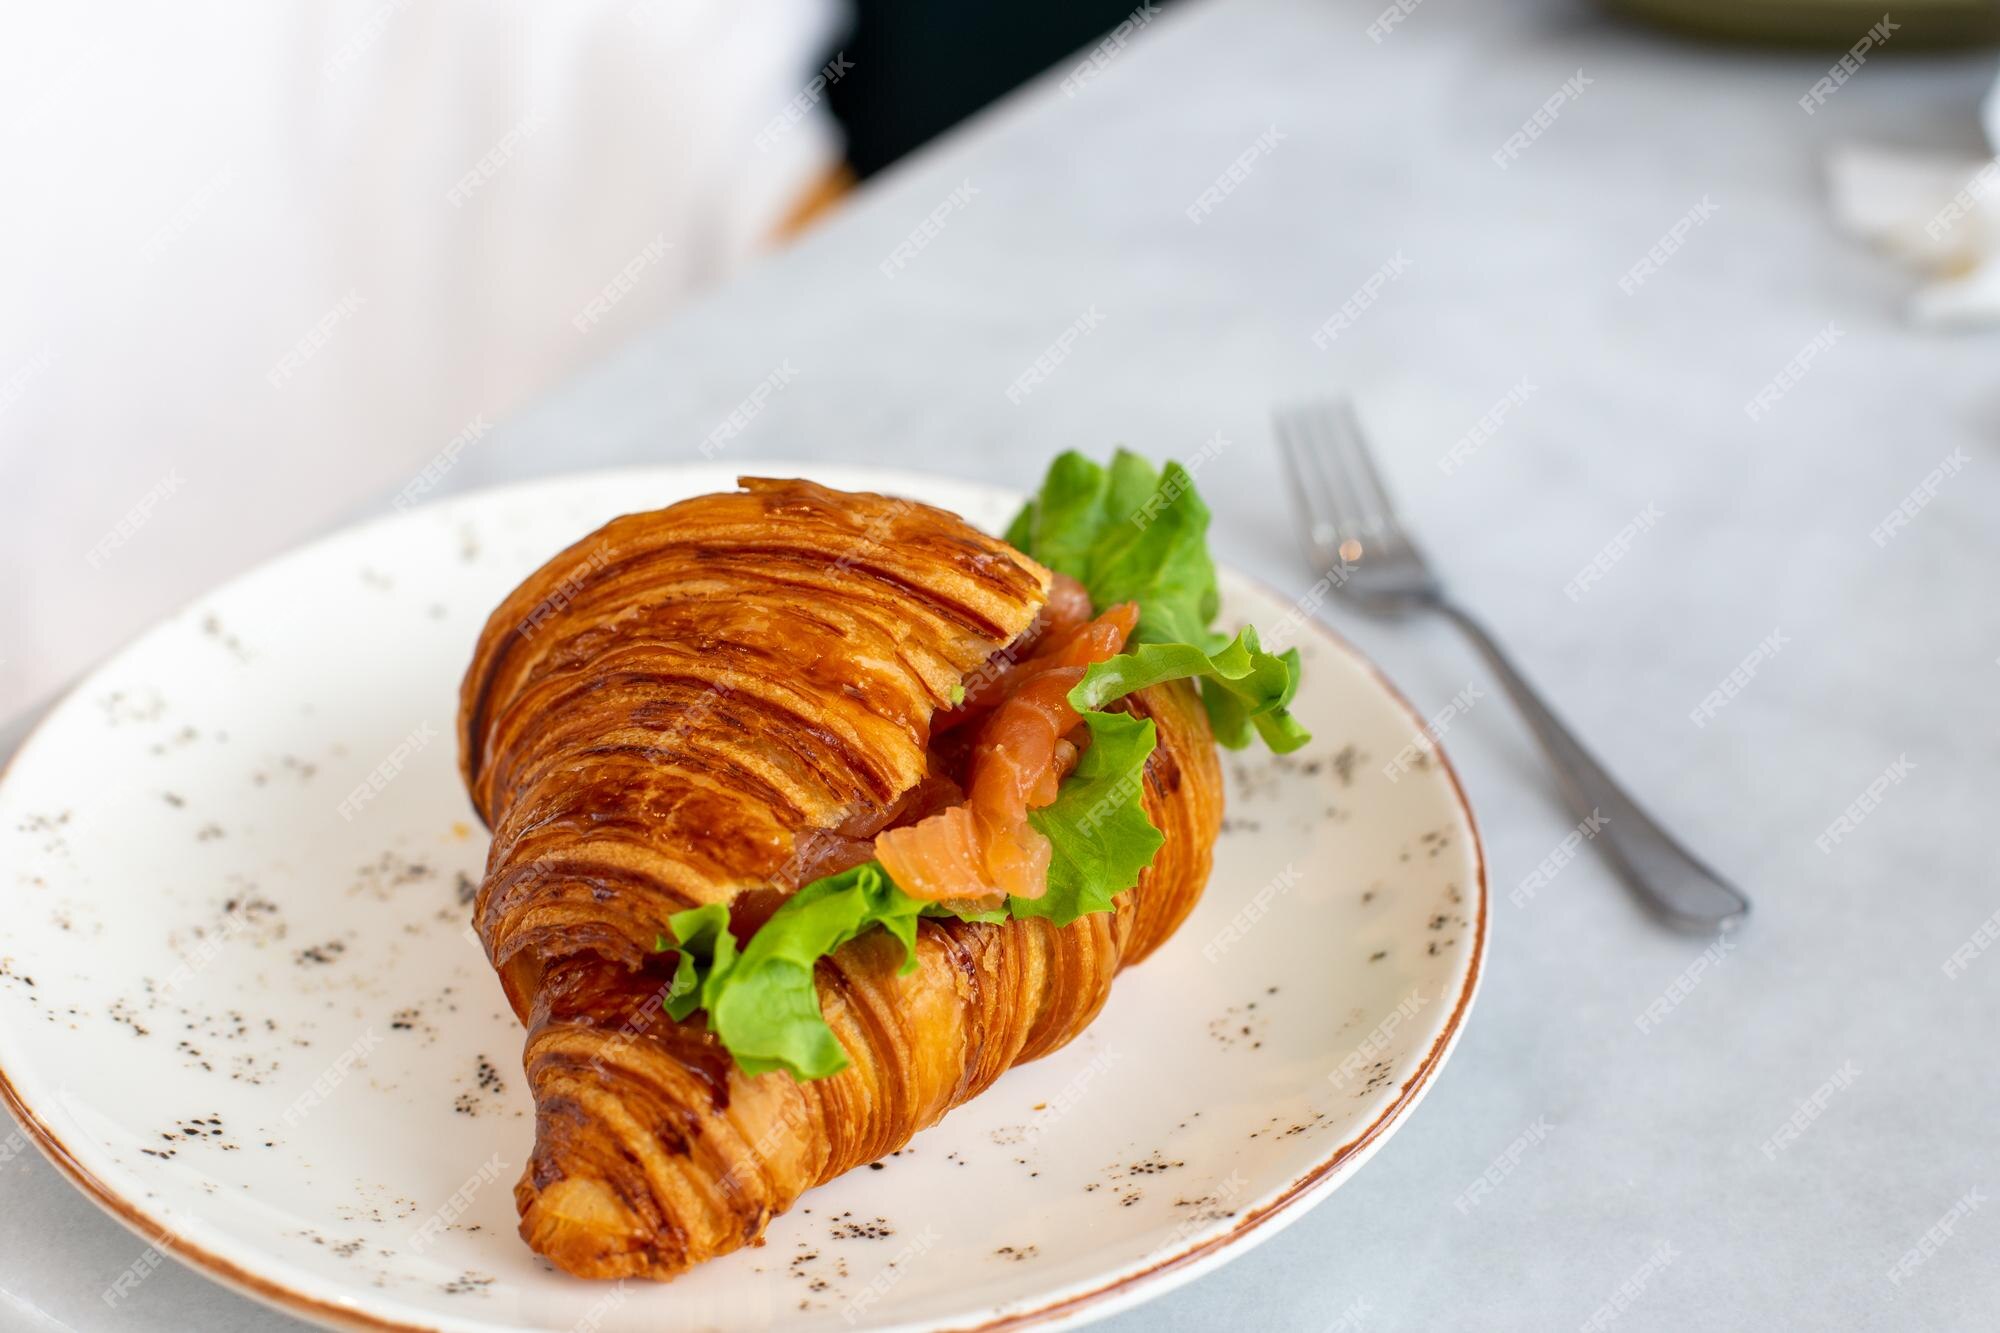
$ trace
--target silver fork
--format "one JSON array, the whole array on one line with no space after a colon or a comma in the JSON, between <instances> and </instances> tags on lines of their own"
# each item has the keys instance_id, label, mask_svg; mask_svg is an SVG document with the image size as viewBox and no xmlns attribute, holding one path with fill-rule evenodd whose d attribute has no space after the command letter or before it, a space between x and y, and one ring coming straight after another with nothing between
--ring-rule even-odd
<instances>
[{"instance_id":1,"label":"silver fork","mask_svg":"<svg viewBox=\"0 0 2000 1333\"><path fill-rule=\"evenodd\" d=\"M1421 610L1443 613L1466 634L1514 701L1545 752L1568 803L1580 819L1597 823L1594 839L1628 883L1649 906L1674 925L1706 931L1734 928L1750 910L1749 900L1677 842L1635 803L1542 701L1489 633L1447 594L1399 522L1365 442L1350 400L1310 404L1276 415L1276 430L1290 473L1306 547L1316 573L1329 576L1337 594L1368 614L1390 616Z\"/></svg>"}]
</instances>

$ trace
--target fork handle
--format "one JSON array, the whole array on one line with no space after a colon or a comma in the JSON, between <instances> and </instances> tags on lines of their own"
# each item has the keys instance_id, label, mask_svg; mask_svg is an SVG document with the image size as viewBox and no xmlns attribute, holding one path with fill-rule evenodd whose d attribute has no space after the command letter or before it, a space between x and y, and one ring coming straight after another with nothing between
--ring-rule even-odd
<instances>
[{"instance_id":1,"label":"fork handle","mask_svg":"<svg viewBox=\"0 0 2000 1333\"><path fill-rule=\"evenodd\" d=\"M1484 658L1519 709L1551 763L1566 800L1582 822L1579 831L1594 825L1593 840L1603 848L1628 885L1663 918L1684 928L1714 931L1736 927L1751 909L1747 898L1692 854L1653 820L1573 736L1516 668L1496 640L1468 612L1441 597L1434 604L1460 628ZM1517 893L1527 894L1533 876Z\"/></svg>"}]
</instances>

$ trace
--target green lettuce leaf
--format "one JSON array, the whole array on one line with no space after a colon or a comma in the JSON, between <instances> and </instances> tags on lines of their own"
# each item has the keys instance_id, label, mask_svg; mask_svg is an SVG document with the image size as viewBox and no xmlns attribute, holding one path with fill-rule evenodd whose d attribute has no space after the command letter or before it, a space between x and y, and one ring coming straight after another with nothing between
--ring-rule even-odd
<instances>
[{"instance_id":1,"label":"green lettuce leaf","mask_svg":"<svg viewBox=\"0 0 2000 1333\"><path fill-rule=\"evenodd\" d=\"M1247 626L1213 653L1186 643L1149 643L1091 666L1067 698L1078 711L1097 709L1136 690L1178 679L1198 680L1219 741L1232 748L1247 746L1253 729L1275 753L1288 753L1307 743L1311 737L1287 710L1298 686L1300 663L1296 648L1278 656L1262 651L1255 628Z\"/></svg>"},{"instance_id":2,"label":"green lettuce leaf","mask_svg":"<svg viewBox=\"0 0 2000 1333\"><path fill-rule=\"evenodd\" d=\"M1037 900L1010 898L1005 907L984 912L960 912L910 897L894 884L877 861L807 884L785 902L740 948L728 928L728 909L719 903L675 914L669 921L675 943L661 937L656 946L680 951L664 1007L678 1022L703 1009L712 1030L745 1073L754 1075L782 1068L801 1080L826 1077L846 1067L848 1058L823 1017L814 980L816 960L878 925L902 941L905 973L915 968L915 934L920 916L957 915L966 920L999 923L1013 917L1038 916L1064 927L1086 913L1112 910L1114 896L1133 886L1164 840L1144 811L1144 768L1157 740L1154 722L1122 713L1089 713L1083 719L1092 739L1052 805L1029 816L1053 847L1046 894Z\"/></svg>"},{"instance_id":3,"label":"green lettuce leaf","mask_svg":"<svg viewBox=\"0 0 2000 1333\"><path fill-rule=\"evenodd\" d=\"M904 974L915 968L915 926L926 905L897 889L877 863L870 862L804 886L784 902L739 950L727 924L727 907L717 904L675 914L669 921L680 956L667 1003L668 1014L681 1020L698 1008L706 1011L710 1028L749 1075L785 1068L801 1079L825 1077L847 1066L847 1056L823 1018L813 978L816 961L869 928L881 925L905 945ZM697 979L688 991L681 990L683 975Z\"/></svg>"},{"instance_id":4,"label":"green lettuce leaf","mask_svg":"<svg viewBox=\"0 0 2000 1333\"><path fill-rule=\"evenodd\" d=\"M1052 849L1046 894L1038 899L1009 898L1009 908L1015 917L1043 917L1060 928L1088 913L1112 910L1115 895L1133 887L1165 839L1147 817L1143 804L1145 764L1156 744L1155 723L1126 714L1085 712L1082 717L1092 739L1050 806L1030 813L1029 822L1049 839Z\"/></svg>"},{"instance_id":5,"label":"green lettuce leaf","mask_svg":"<svg viewBox=\"0 0 2000 1333\"><path fill-rule=\"evenodd\" d=\"M1136 600L1141 612L1131 651L1091 669L1097 680L1133 679L1140 682L1099 698L1093 707L1148 684L1183 678L1197 679L1219 744L1243 749L1257 736L1279 754L1300 748L1311 736L1287 711L1297 689L1300 664L1296 649L1280 655L1263 652L1252 628L1233 639L1210 628L1219 608L1216 574L1206 541L1210 516L1185 469L1173 462L1158 470L1135 454L1120 449L1107 468L1071 451L1055 459L1040 491L1029 500L1006 533L1009 542L1033 558L1082 582L1096 607ZM1134 661L1150 649L1173 649L1170 654ZM1073 693L1072 704L1087 706Z\"/></svg>"},{"instance_id":6,"label":"green lettuce leaf","mask_svg":"<svg viewBox=\"0 0 2000 1333\"><path fill-rule=\"evenodd\" d=\"M1141 612L1138 641L1204 643L1219 603L1214 566L1207 553L1206 534L1210 516L1184 468L1171 461L1162 472L1137 455L1121 449L1107 468L1073 451L1056 458L1041 488L1007 530L1008 542L1047 566L1081 581L1098 607L1136 600Z\"/></svg>"},{"instance_id":7,"label":"green lettuce leaf","mask_svg":"<svg viewBox=\"0 0 2000 1333\"><path fill-rule=\"evenodd\" d=\"M676 946L679 950L675 974L663 1003L669 1015L677 1021L684 1020L699 1007L701 981L704 975L718 967L725 969L734 961L736 943L728 928L729 912L725 904L712 904L673 915L669 923L679 944L674 946L663 936L656 940L656 951Z\"/></svg>"},{"instance_id":8,"label":"green lettuce leaf","mask_svg":"<svg viewBox=\"0 0 2000 1333\"><path fill-rule=\"evenodd\" d=\"M1310 739L1287 710L1298 688L1300 655L1265 653L1252 627L1231 638L1210 628L1219 608L1215 570L1205 544L1210 515L1180 464L1159 468L1122 449L1106 467L1073 452L1055 459L1042 488L1010 525L1006 537L1016 548L1083 583L1096 607L1135 600L1141 619L1126 652L1091 667L1070 694L1091 739L1051 805L1028 816L1052 844L1047 893L1036 899L1009 898L1004 907L974 914L911 898L874 861L803 886L741 945L730 932L728 907L714 904L674 915L657 947L679 950L664 1008L677 1022L703 1010L710 1028L748 1075L783 1069L802 1080L829 1076L846 1067L848 1058L824 1019L814 980L817 961L869 929L887 929L904 945L903 973L916 967L915 940L920 917L954 915L981 923L1036 916L1063 927L1088 914L1113 910L1115 896L1133 887L1164 841L1144 811L1145 765L1157 742L1155 723L1126 713L1097 711L1127 694L1168 680L1196 680L1219 742L1238 749L1257 737L1282 754Z\"/></svg>"}]
</instances>

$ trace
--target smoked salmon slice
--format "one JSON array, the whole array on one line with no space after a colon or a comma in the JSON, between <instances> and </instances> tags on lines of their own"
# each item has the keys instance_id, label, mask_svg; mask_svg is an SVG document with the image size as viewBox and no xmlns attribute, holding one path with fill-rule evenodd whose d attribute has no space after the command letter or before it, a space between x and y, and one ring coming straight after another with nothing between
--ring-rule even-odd
<instances>
[{"instance_id":1,"label":"smoked salmon slice","mask_svg":"<svg viewBox=\"0 0 2000 1333\"><path fill-rule=\"evenodd\" d=\"M1032 655L1006 664L980 684L993 687L977 703L985 705L964 781L966 801L875 837L875 855L896 885L913 897L983 910L998 906L1005 897L1039 898L1046 892L1051 846L1027 819L1028 811L1054 802L1061 779L1076 765L1081 718L1066 698L1091 664L1118 654L1138 622L1137 603L1116 604L1094 619L1081 618L1060 574L1050 600L1061 594L1065 603L1046 619Z\"/></svg>"}]
</instances>

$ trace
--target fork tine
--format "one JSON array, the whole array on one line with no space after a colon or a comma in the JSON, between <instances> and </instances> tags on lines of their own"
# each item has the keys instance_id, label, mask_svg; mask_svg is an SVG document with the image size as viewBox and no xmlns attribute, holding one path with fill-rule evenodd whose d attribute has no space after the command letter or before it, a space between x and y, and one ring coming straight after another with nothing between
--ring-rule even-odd
<instances>
[{"instance_id":1,"label":"fork tine","mask_svg":"<svg viewBox=\"0 0 2000 1333\"><path fill-rule=\"evenodd\" d=\"M1300 415L1306 425L1313 455L1325 491L1335 497L1333 505L1337 515L1338 538L1342 545L1359 539L1369 528L1371 516L1366 507L1365 494L1345 477L1340 460L1343 451L1334 406L1322 400L1302 409Z\"/></svg>"},{"instance_id":2,"label":"fork tine","mask_svg":"<svg viewBox=\"0 0 2000 1333\"><path fill-rule=\"evenodd\" d=\"M1362 526L1368 534L1392 543L1401 536L1394 506L1366 441L1352 399L1342 398L1330 407L1326 414L1333 452L1363 514Z\"/></svg>"},{"instance_id":3,"label":"fork tine","mask_svg":"<svg viewBox=\"0 0 2000 1333\"><path fill-rule=\"evenodd\" d=\"M1326 467L1326 448L1313 424L1318 411L1311 407L1302 407L1276 413L1276 432L1293 482L1294 504L1300 518L1310 558L1315 567L1330 563L1339 544L1352 529L1352 517L1341 489Z\"/></svg>"},{"instance_id":4,"label":"fork tine","mask_svg":"<svg viewBox=\"0 0 2000 1333\"><path fill-rule=\"evenodd\" d=\"M1297 432L1297 424L1288 410L1274 412L1274 429L1291 483L1291 502L1296 514L1300 536L1310 563L1317 564L1321 559L1321 551L1332 544L1333 523L1322 499L1316 494L1307 474L1305 448Z\"/></svg>"}]
</instances>

